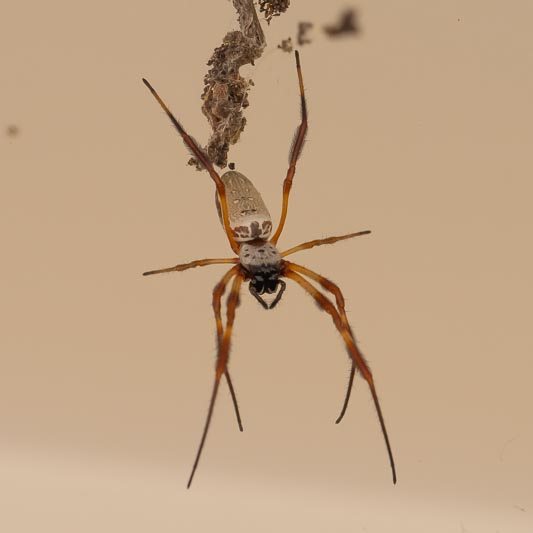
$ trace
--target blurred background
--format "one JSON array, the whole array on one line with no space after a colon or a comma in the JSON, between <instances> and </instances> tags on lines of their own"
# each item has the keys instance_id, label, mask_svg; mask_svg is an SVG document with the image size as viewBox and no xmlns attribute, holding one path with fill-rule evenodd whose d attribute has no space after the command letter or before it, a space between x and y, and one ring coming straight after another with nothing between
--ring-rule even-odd
<instances>
[{"instance_id":1,"label":"blurred background","mask_svg":"<svg viewBox=\"0 0 533 533\"><path fill-rule=\"evenodd\" d=\"M0 22L1 71L0 132L0 225L2 248L0 366L0 530L8 532L224 531L391 532L528 532L533 530L532 292L533 40L530 1L427 1L293 2L287 13L264 26L268 46L262 58L242 72L253 79L246 129L229 157L256 185L277 221L291 137L300 117L294 57L276 48L283 39L296 37L299 22L311 22L310 43L300 47L310 115L310 132L295 178L288 221L279 247L286 248L311 239L370 229L372 235L300 253L293 259L331 278L344 290L350 321L373 370L397 463L399 483L393 486L382 436L367 385L359 379L345 420L336 427L350 366L341 340L332 323L296 285L290 284L277 310L266 313L245 290L237 316L230 364L244 420L245 433L238 433L227 389L222 387L206 448L191 491L184 489L204 422L213 376L215 333L210 292L227 267L218 266L144 279L141 272L203 257L224 257L231 254L214 207L214 187L207 175L186 166L189 154L140 79L147 77L194 137L205 143L210 129L200 109L206 62L227 31L239 28L231 2L214 1L11 2ZM360 33L328 38L321 27L335 23L346 7L356 7Z\"/></svg>"}]
</instances>

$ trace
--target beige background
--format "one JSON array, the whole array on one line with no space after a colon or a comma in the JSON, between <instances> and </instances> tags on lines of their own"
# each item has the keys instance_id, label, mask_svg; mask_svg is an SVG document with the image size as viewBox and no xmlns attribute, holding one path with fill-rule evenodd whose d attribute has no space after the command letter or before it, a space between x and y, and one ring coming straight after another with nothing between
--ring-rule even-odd
<instances>
[{"instance_id":1,"label":"beige background","mask_svg":"<svg viewBox=\"0 0 533 533\"><path fill-rule=\"evenodd\" d=\"M286 531L327 532L524 532L533 530L531 275L533 132L533 4L529 1L358 1L363 35L332 42L313 30L313 44L300 49L311 119L309 139L298 168L283 248L314 238L371 228L371 236L302 253L296 260L336 280L345 292L351 322L373 369L397 461L399 482L393 487L380 431L367 387L360 380L344 424L334 426L350 368L340 339L329 319L292 283L277 310L266 314L245 291L237 318L231 365L244 418L245 433L237 432L227 392L224 388L193 490L184 489L207 408L215 352L211 292L224 266L147 279L140 272L194 259L231 253L218 222L210 179L186 166L188 153L139 79L146 75L195 137L205 140L209 131L199 101L206 59L237 21L229 1L81 1L9 2L0 21L1 77L0 124L1 219L0 530L8 532ZM245 71L254 79L248 127L229 157L257 184L277 220L289 142L298 121L298 92L293 58L274 47L302 21L332 23L345 2L295 2L288 13L265 30L270 46L256 66ZM16 137L5 134L10 123L21 128Z\"/></svg>"}]
</instances>

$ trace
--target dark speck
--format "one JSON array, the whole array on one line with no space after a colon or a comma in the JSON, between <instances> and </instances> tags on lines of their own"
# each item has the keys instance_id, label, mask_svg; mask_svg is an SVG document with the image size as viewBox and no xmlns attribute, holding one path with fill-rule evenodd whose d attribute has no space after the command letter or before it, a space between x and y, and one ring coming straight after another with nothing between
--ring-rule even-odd
<instances>
[{"instance_id":1,"label":"dark speck","mask_svg":"<svg viewBox=\"0 0 533 533\"><path fill-rule=\"evenodd\" d=\"M7 136L12 137L16 137L19 133L19 129L17 125L11 124L6 128L6 132Z\"/></svg>"}]
</instances>

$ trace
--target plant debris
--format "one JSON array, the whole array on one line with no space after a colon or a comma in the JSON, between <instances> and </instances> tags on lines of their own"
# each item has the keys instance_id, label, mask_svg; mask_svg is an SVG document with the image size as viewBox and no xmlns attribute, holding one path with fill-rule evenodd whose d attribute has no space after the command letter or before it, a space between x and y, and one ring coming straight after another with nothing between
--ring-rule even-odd
<instances>
[{"instance_id":1,"label":"plant debris","mask_svg":"<svg viewBox=\"0 0 533 533\"><path fill-rule=\"evenodd\" d=\"M227 33L220 46L215 49L207 64L210 68L204 78L203 102L202 111L208 120L213 132L205 149L212 163L221 168L226 167L230 146L237 142L246 124L246 119L243 115L243 109L249 106L248 91L254 81L241 77L239 70L243 65L253 64L262 54L267 43L257 15L253 0L231 0L238 14L240 30ZM265 13L268 23L273 16L278 16L289 7L289 0L275 2L259 1L260 11ZM199 170L203 168L194 157L189 160L189 164L196 166Z\"/></svg>"},{"instance_id":2,"label":"plant debris","mask_svg":"<svg viewBox=\"0 0 533 533\"><path fill-rule=\"evenodd\" d=\"M305 36L313 27L313 24L309 22L300 22L298 25L297 42L299 46L302 46L306 44L310 44L311 40Z\"/></svg>"},{"instance_id":3,"label":"plant debris","mask_svg":"<svg viewBox=\"0 0 533 533\"><path fill-rule=\"evenodd\" d=\"M291 53L293 50L293 45L291 37L290 37L286 39L285 39L279 44L278 44L277 48L280 49L285 52Z\"/></svg>"},{"instance_id":4,"label":"plant debris","mask_svg":"<svg viewBox=\"0 0 533 533\"><path fill-rule=\"evenodd\" d=\"M269 25L274 16L278 16L283 13L287 10L290 4L290 0L259 0L259 11L265 13L265 19Z\"/></svg>"},{"instance_id":5,"label":"plant debris","mask_svg":"<svg viewBox=\"0 0 533 533\"><path fill-rule=\"evenodd\" d=\"M20 130L18 126L14 124L11 124L7 126L6 131L6 135L9 137L15 137L19 134Z\"/></svg>"},{"instance_id":6,"label":"plant debris","mask_svg":"<svg viewBox=\"0 0 533 533\"><path fill-rule=\"evenodd\" d=\"M324 32L331 37L337 37L346 34L357 34L361 31L359 26L355 9L351 8L346 10L341 13L339 20L336 24L325 26L323 28Z\"/></svg>"},{"instance_id":7,"label":"plant debris","mask_svg":"<svg viewBox=\"0 0 533 533\"><path fill-rule=\"evenodd\" d=\"M247 80L239 74L240 67L248 63L252 64L262 54L262 49L256 46L239 31L233 31L226 35L221 46L216 48L208 64L211 68L204 78L205 87L202 96L203 101L202 110L208 120L213 132L205 149L212 163L222 168L226 167L229 147L237 142L246 124L246 119L243 115L242 110L248 107L248 88L254 84L251 80ZM200 168L196 159L192 158L190 162Z\"/></svg>"}]
</instances>

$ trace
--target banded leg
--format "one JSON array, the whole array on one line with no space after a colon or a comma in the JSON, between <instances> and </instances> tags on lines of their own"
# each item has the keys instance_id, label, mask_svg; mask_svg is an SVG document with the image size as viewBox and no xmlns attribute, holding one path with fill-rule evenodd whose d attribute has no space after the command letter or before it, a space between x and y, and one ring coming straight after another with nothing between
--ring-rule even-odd
<instances>
[{"instance_id":1,"label":"banded leg","mask_svg":"<svg viewBox=\"0 0 533 533\"><path fill-rule=\"evenodd\" d=\"M345 301L339 287L334 283L323 276L307 268L297 264L286 261L285 264L289 266L290 269L306 276L318 283L325 289L334 295L339 313L344 327L348 329L354 343L355 343L355 337L348 321L345 309ZM346 413L353 385L356 366L352 360L352 363L349 380L342 408L339 416L336 420L336 424L340 423Z\"/></svg>"},{"instance_id":2,"label":"banded leg","mask_svg":"<svg viewBox=\"0 0 533 533\"><path fill-rule=\"evenodd\" d=\"M146 276L155 274L166 273L174 271L182 271L199 266L204 266L214 264L225 264L229 263L233 264L238 263L238 258L230 258L228 259L208 259L198 260L185 264L176 265L176 266L163 269L146 272L142 275ZM235 392L229 372L226 370L225 375L232 400L239 429L242 433L243 428L237 400ZM224 277L219 284L215 287L215 292L221 285L221 292L218 299L220 299L225 290L227 283L235 273L234 269L231 269ZM215 316L217 323L217 339L218 345L220 345L222 334L222 324L215 311ZM220 301L218 307L218 311L220 314ZM213 302L213 307L215 306L215 302Z\"/></svg>"},{"instance_id":3,"label":"banded leg","mask_svg":"<svg viewBox=\"0 0 533 533\"><path fill-rule=\"evenodd\" d=\"M371 233L368 229L364 231L356 232L341 236L318 239L306 242L299 245L295 247L289 249L281 253L281 258L291 254L318 246L326 244L333 244L339 241Z\"/></svg>"},{"instance_id":4,"label":"banded leg","mask_svg":"<svg viewBox=\"0 0 533 533\"><path fill-rule=\"evenodd\" d=\"M296 66L299 84L301 104L301 122L294 137L290 153L289 166L286 177L283 184L283 194L281 218L275 234L271 239L272 244L276 244L283 230L287 215L289 196L296 167L296 163L302 151L308 126L307 109L299 55L298 51L295 51Z\"/></svg>"},{"instance_id":5,"label":"banded leg","mask_svg":"<svg viewBox=\"0 0 533 533\"><path fill-rule=\"evenodd\" d=\"M237 254L239 253L239 247L232 234L230 227L225 189L224 185L209 158L199 146L195 140L190 136L187 133L179 122L174 116L155 90L147 80L143 78L143 82L148 88L154 97L158 102L182 138L184 143L193 155L202 165L208 172L215 183L222 211L222 216L224 223L224 227L232 250Z\"/></svg>"},{"instance_id":6,"label":"banded leg","mask_svg":"<svg viewBox=\"0 0 533 533\"><path fill-rule=\"evenodd\" d=\"M321 309L330 314L337 329L343 338L351 358L366 381L370 389L386 446L388 454L393 477L393 482L396 483L397 478L395 465L391 447L383 416L377 395L372 374L362 354L359 350L352 337L350 330L344 326L343 321L339 313L329 299L325 296L309 282L299 274L291 268L291 265L286 265L284 275L297 283L308 293L312 296Z\"/></svg>"},{"instance_id":7,"label":"banded leg","mask_svg":"<svg viewBox=\"0 0 533 533\"><path fill-rule=\"evenodd\" d=\"M215 287L213 291L213 299L212 304L215 316L217 335L217 346L219 352L223 337L223 327L221 313L221 300L228 283L238 272L238 267L236 266L229 270ZM224 373L231 396L238 425L241 432L244 430L236 396L230 375L227 367Z\"/></svg>"},{"instance_id":8,"label":"banded leg","mask_svg":"<svg viewBox=\"0 0 533 533\"><path fill-rule=\"evenodd\" d=\"M243 275L239 272L237 272L230 291L227 302L227 317L226 328L220 344L213 387L207 415L201 439L191 473L188 481L187 488L191 486L202 452L210 425L213 413L221 377L225 373L229 356L230 341L235 317L235 311L239 301L239 292L241 284L243 280Z\"/></svg>"},{"instance_id":9,"label":"banded leg","mask_svg":"<svg viewBox=\"0 0 533 533\"><path fill-rule=\"evenodd\" d=\"M147 276L156 274L167 273L175 271L183 271L188 269L197 267L201 266L205 266L215 264L234 264L238 263L238 258L224 258L222 259L205 259L197 260L184 264L179 264L172 267L144 272L142 276Z\"/></svg>"}]
</instances>

